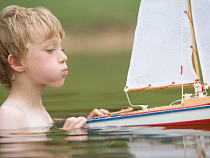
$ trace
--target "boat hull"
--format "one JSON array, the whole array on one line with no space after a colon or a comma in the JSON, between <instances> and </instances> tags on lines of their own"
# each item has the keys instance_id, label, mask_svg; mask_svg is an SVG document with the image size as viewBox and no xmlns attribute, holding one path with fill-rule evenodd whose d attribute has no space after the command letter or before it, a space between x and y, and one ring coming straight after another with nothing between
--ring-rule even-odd
<instances>
[{"instance_id":1,"label":"boat hull","mask_svg":"<svg viewBox=\"0 0 210 158\"><path fill-rule=\"evenodd\" d=\"M186 107L178 108L170 110L167 109L163 110L139 113L133 113L117 115L111 117L105 116L107 117L96 118L87 122L87 127L98 127L115 126L119 126L123 127L128 126L155 126L176 125L187 125L206 124L210 124L210 105L198 105L200 106Z\"/></svg>"}]
</instances>

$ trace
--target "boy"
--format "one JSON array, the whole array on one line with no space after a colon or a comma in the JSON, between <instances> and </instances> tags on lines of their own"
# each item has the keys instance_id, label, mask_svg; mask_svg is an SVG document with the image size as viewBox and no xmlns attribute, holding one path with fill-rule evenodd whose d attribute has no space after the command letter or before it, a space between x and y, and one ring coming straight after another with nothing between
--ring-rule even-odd
<instances>
[{"instance_id":1,"label":"boy","mask_svg":"<svg viewBox=\"0 0 210 158\"><path fill-rule=\"evenodd\" d=\"M67 58L61 47L62 38L64 37L64 31L59 21L51 12L44 8L39 7L37 8L25 8L17 6L9 6L2 11L0 17L0 81L3 86L10 90L10 93L8 97L2 105L0 109L0 129L18 129L23 128L44 127L52 125L53 122L50 116L42 104L42 94L44 89L47 85L51 87L58 88L63 86L66 77L68 73L68 69L66 64ZM108 114L108 111L103 109L99 110L96 109L91 112L87 118L82 117L74 118L75 117L68 118L64 124L63 129L65 130L73 128L80 128L86 123L87 119L91 119L98 115Z\"/></svg>"}]
</instances>

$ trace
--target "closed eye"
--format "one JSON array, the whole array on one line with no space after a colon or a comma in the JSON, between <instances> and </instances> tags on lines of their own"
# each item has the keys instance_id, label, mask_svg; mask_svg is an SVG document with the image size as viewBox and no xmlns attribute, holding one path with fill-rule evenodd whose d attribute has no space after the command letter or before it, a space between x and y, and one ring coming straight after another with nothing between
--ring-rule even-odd
<instances>
[{"instance_id":1,"label":"closed eye","mask_svg":"<svg viewBox=\"0 0 210 158\"><path fill-rule=\"evenodd\" d=\"M50 53L51 53L57 49L47 49L46 51Z\"/></svg>"}]
</instances>

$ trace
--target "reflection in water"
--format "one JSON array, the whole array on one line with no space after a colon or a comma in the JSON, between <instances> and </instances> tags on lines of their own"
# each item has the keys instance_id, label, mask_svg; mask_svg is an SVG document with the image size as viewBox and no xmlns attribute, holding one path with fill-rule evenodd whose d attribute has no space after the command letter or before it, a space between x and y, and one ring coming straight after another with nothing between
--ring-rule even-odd
<instances>
[{"instance_id":1,"label":"reflection in water","mask_svg":"<svg viewBox=\"0 0 210 158\"><path fill-rule=\"evenodd\" d=\"M119 140L121 138L126 138L125 135L130 139L127 142L129 153L135 157L158 158L156 157L165 158L173 157L176 158L201 158L210 157L210 146L209 148L210 140L210 131L203 131L208 129L204 128L204 129L200 126L195 126L195 129L188 127L189 129L185 127L180 126L179 128L175 126L175 129L167 127L136 127L113 129L104 129L99 130L102 135L107 135L105 134L107 131L109 136L113 136ZM210 129L210 126L207 128Z\"/></svg>"},{"instance_id":2,"label":"reflection in water","mask_svg":"<svg viewBox=\"0 0 210 158\"><path fill-rule=\"evenodd\" d=\"M49 130L49 128L41 128L37 129L33 128L35 129L31 129L11 130L1 130L0 133L0 157L29 157L38 156L36 157L45 156L51 156L51 155L43 150L45 148L45 144L44 143L49 140L48 139L46 136L46 132L50 131Z\"/></svg>"},{"instance_id":3,"label":"reflection in water","mask_svg":"<svg viewBox=\"0 0 210 158\"><path fill-rule=\"evenodd\" d=\"M103 158L108 157L119 158L136 157L151 158L155 157L166 158L172 157L177 158L205 158L210 157L210 125L205 126L185 127L187 126L173 127L121 127L111 127L90 129L84 128L65 131L61 129L63 123L59 123L49 129L44 128L13 131L0 131L1 134L0 139L0 157L67 157L101 157Z\"/></svg>"},{"instance_id":4,"label":"reflection in water","mask_svg":"<svg viewBox=\"0 0 210 158\"><path fill-rule=\"evenodd\" d=\"M179 136L181 137L174 137L173 141L169 139L171 138L164 138L164 137L156 139L140 141L134 140L136 141L131 141L129 144L130 152L137 157L147 157L154 158L158 157L167 158L171 157L178 158L206 158L209 153L210 149L208 148L209 144L209 138L206 137L203 141L200 136Z\"/></svg>"}]
</instances>

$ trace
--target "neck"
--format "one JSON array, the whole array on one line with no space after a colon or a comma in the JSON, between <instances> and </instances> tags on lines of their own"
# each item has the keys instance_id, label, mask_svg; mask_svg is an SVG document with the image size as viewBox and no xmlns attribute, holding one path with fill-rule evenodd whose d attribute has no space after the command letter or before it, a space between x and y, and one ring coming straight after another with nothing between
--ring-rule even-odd
<instances>
[{"instance_id":1,"label":"neck","mask_svg":"<svg viewBox=\"0 0 210 158\"><path fill-rule=\"evenodd\" d=\"M42 85L43 86L39 85L40 86L36 85L32 84L26 81L21 81L15 80L14 82L13 80L11 91L8 97L7 102L8 100L10 104L12 104L20 106L25 106L33 108L43 108L42 101L42 95L45 87L46 86Z\"/></svg>"}]
</instances>

